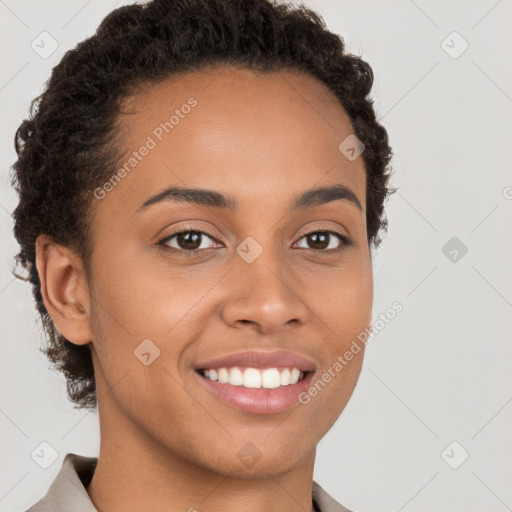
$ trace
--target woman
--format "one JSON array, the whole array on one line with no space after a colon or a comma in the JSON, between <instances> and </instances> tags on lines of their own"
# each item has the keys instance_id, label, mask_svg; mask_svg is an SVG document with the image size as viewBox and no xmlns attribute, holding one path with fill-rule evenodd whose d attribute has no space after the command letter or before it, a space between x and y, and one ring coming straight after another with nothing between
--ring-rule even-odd
<instances>
[{"instance_id":1,"label":"woman","mask_svg":"<svg viewBox=\"0 0 512 512\"><path fill-rule=\"evenodd\" d=\"M13 182L21 198L14 213L16 237L21 248L16 260L26 269L50 341L44 352L67 379L69 399L78 407L99 409L101 443L98 459L68 454L51 488L30 511L69 510L139 511L144 510L331 511L348 510L333 500L313 478L316 445L338 418L354 390L363 361L365 333L369 331L373 294L371 249L380 243L391 155L387 133L377 121L369 95L373 81L372 68L361 59L346 53L343 40L326 29L323 21L314 11L257 0L154 0L117 9L105 18L95 34L64 55L30 114L17 131Z\"/></svg>"}]
</instances>

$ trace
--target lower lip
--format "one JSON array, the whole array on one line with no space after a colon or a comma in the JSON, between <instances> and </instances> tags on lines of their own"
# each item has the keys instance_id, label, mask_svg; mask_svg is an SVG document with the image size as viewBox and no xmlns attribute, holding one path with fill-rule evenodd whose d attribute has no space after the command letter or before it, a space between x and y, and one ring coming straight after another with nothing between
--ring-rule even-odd
<instances>
[{"instance_id":1,"label":"lower lip","mask_svg":"<svg viewBox=\"0 0 512 512\"><path fill-rule=\"evenodd\" d=\"M281 412L298 402L298 398L300 394L308 389L314 372L307 372L304 378L295 384L288 385L273 389L259 388L246 388L242 386L234 386L227 383L221 383L202 376L196 372L197 376L209 390L225 403L239 410L246 412L262 414L269 414Z\"/></svg>"}]
</instances>

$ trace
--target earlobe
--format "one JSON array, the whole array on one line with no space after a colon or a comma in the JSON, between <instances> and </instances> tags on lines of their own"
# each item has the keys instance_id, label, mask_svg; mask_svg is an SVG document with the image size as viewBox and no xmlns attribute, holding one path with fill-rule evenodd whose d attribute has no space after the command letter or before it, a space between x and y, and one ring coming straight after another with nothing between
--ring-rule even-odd
<instances>
[{"instance_id":1,"label":"earlobe","mask_svg":"<svg viewBox=\"0 0 512 512\"><path fill-rule=\"evenodd\" d=\"M82 262L79 256L72 250L56 243L46 235L40 235L36 241L36 265L41 285L41 294L46 308L59 332L70 341L78 345L88 344L91 340L89 309L89 291Z\"/></svg>"}]
</instances>

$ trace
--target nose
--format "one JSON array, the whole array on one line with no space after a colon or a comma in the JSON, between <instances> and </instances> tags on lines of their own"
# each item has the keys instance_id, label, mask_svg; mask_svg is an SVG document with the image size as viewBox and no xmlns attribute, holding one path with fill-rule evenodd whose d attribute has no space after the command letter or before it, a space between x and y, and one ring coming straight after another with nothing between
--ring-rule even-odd
<instances>
[{"instance_id":1,"label":"nose","mask_svg":"<svg viewBox=\"0 0 512 512\"><path fill-rule=\"evenodd\" d=\"M271 256L268 251L251 263L241 259L235 263L236 268L230 275L229 287L225 290L228 297L223 304L222 316L227 325L237 328L249 328L257 331L262 334L269 334L278 330L303 325L308 321L311 313L309 306L305 303L305 284L287 264L279 264L277 258Z\"/></svg>"}]
</instances>

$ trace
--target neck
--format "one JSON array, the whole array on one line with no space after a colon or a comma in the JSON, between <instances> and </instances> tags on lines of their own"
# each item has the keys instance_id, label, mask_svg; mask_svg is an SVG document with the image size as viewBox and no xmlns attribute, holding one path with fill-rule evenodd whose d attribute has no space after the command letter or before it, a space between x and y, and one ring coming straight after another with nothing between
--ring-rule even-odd
<instances>
[{"instance_id":1,"label":"neck","mask_svg":"<svg viewBox=\"0 0 512 512\"><path fill-rule=\"evenodd\" d=\"M129 421L119 412L111 395L107 393L99 404L101 442L98 463L91 481L86 490L98 511L119 512L134 512L142 510L164 510L168 512L200 511L217 512L232 510L239 512L267 512L272 509L284 512L312 512L312 487L315 450L291 470L283 474L265 474L241 479L239 475L212 471L199 462L195 463L192 456L186 459L177 455L142 431L138 426Z\"/></svg>"}]
</instances>

